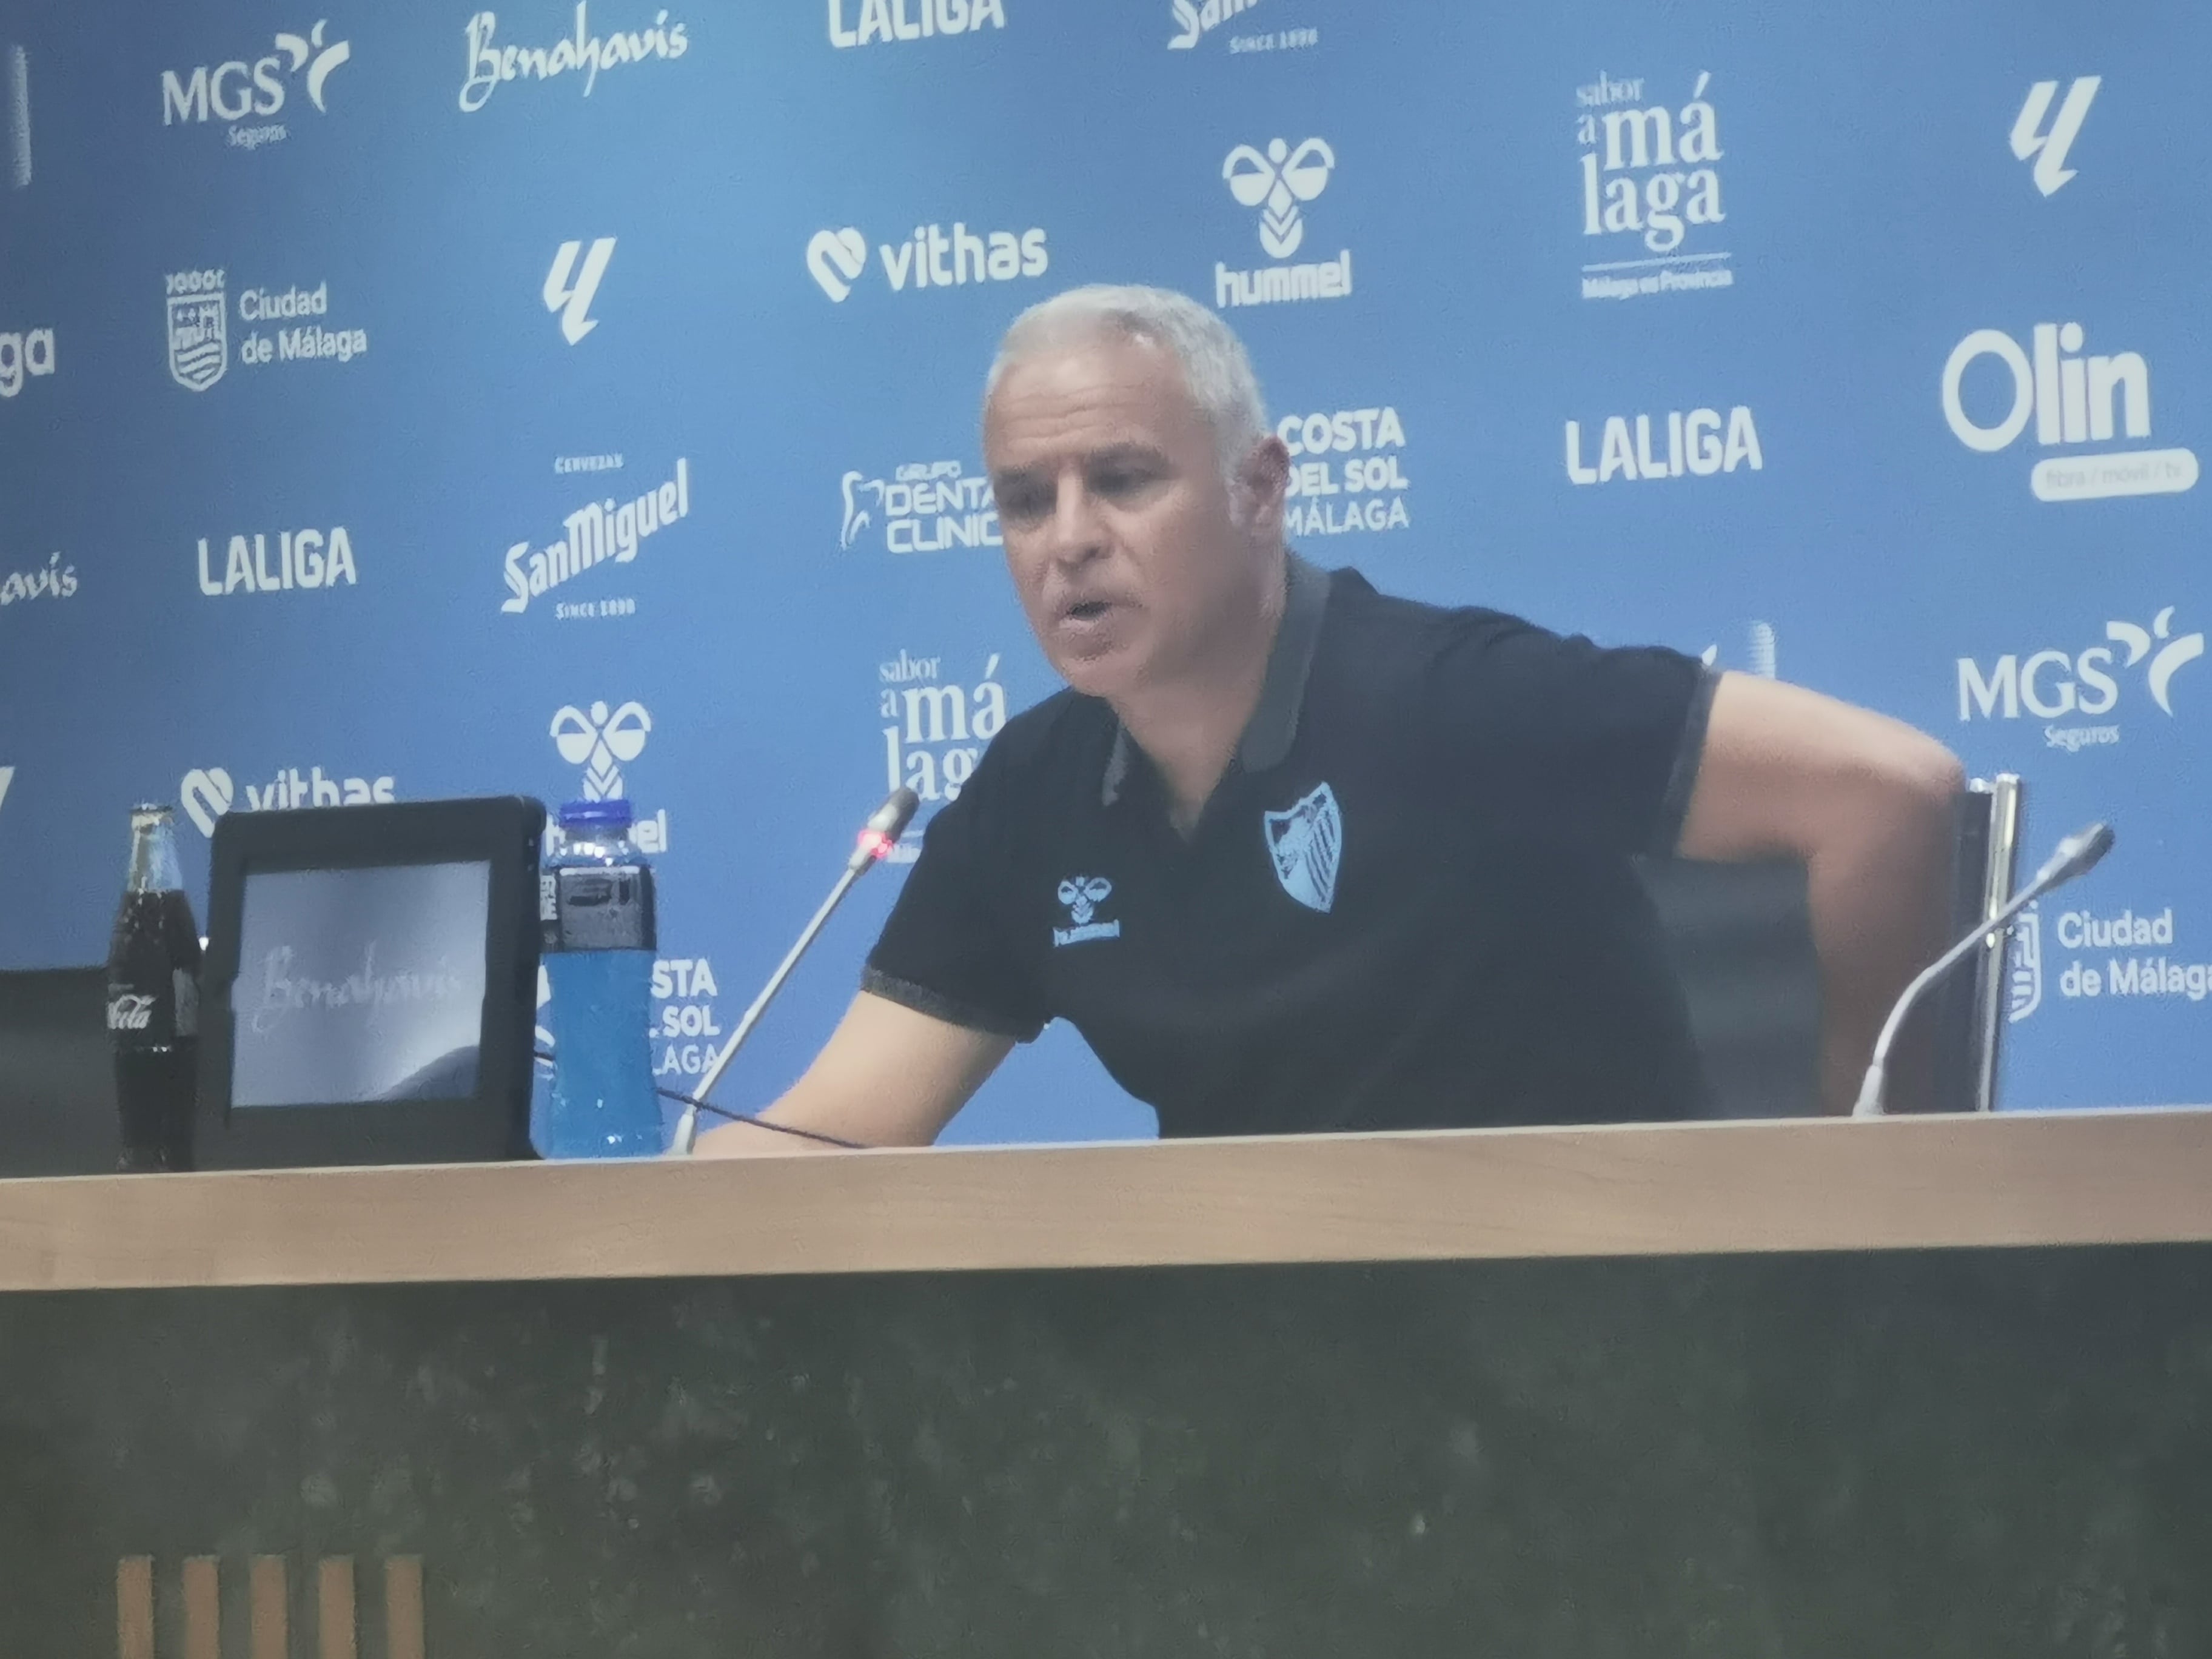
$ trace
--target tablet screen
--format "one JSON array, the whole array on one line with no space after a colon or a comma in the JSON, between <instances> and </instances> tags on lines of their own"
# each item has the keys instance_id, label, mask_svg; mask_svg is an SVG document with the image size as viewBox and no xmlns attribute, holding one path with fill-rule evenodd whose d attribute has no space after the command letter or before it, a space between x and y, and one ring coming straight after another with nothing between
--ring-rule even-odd
<instances>
[{"instance_id":1,"label":"tablet screen","mask_svg":"<svg viewBox=\"0 0 2212 1659\"><path fill-rule=\"evenodd\" d=\"M475 861L246 873L243 884L238 975L231 1000L234 1025L231 1103L237 1108L467 1097L476 1092L483 1008L490 866Z\"/></svg>"}]
</instances>

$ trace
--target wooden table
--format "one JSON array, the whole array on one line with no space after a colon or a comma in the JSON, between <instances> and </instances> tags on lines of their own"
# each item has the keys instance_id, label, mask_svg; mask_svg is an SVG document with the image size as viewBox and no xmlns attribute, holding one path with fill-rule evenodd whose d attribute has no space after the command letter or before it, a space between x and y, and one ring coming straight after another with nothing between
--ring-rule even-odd
<instances>
[{"instance_id":1,"label":"wooden table","mask_svg":"<svg viewBox=\"0 0 2212 1659\"><path fill-rule=\"evenodd\" d=\"M455 1659L477 1655L1388 1656L2190 1656L2212 1653L2212 1113L2129 1111L1990 1118L1690 1125L846 1155L757 1162L411 1169L0 1182L0 1654L6 1659Z\"/></svg>"}]
</instances>

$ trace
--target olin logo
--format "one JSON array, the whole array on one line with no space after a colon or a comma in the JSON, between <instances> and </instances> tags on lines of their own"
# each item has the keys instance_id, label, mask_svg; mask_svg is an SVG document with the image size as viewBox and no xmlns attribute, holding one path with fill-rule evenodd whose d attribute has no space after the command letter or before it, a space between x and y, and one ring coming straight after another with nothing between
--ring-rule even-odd
<instances>
[{"instance_id":1,"label":"olin logo","mask_svg":"<svg viewBox=\"0 0 2212 1659\"><path fill-rule=\"evenodd\" d=\"M251 1659L293 1659L287 1559L278 1555L248 1558L246 1607ZM356 1659L361 1649L354 1560L348 1556L320 1559L314 1571L317 1659ZM421 1558L396 1555L382 1559L385 1644L382 1659L426 1659ZM214 1556L195 1556L180 1563L181 1654L188 1659L222 1653L220 1559ZM156 1659L154 1559L149 1555L119 1558L116 1567L117 1659Z\"/></svg>"},{"instance_id":2,"label":"olin logo","mask_svg":"<svg viewBox=\"0 0 2212 1659\"><path fill-rule=\"evenodd\" d=\"M2039 192L2047 198L2077 175L2063 165L2100 83L2100 76L2075 78L2047 131L2042 129L2059 86L2056 80L2033 83L2014 123L2009 138L2014 158L2025 161L2034 157L2032 176Z\"/></svg>"},{"instance_id":3,"label":"olin logo","mask_svg":"<svg viewBox=\"0 0 2212 1659\"><path fill-rule=\"evenodd\" d=\"M575 264L584 244L573 240L561 244L544 285L543 300L547 310L560 315L562 333L569 344L575 345L599 325L587 314L616 246L616 238L593 240L578 272Z\"/></svg>"}]
</instances>

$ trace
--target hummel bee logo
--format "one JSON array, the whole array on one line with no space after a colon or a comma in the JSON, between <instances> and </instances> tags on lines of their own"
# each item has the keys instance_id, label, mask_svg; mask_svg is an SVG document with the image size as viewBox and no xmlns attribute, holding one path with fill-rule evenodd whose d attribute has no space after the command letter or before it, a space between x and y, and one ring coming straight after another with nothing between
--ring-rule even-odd
<instances>
[{"instance_id":1,"label":"hummel bee logo","mask_svg":"<svg viewBox=\"0 0 2212 1659\"><path fill-rule=\"evenodd\" d=\"M1054 947L1121 936L1121 921L1103 921L1096 920L1097 908L1111 896L1113 890L1110 881L1102 877L1075 876L1060 882L1056 893L1059 902L1068 908L1072 927L1053 928Z\"/></svg>"}]
</instances>

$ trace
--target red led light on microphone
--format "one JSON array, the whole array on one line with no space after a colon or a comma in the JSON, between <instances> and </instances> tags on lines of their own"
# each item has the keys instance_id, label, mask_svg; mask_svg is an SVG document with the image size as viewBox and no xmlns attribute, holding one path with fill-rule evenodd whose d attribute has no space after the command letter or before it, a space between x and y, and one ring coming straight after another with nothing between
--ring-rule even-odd
<instances>
[{"instance_id":1,"label":"red led light on microphone","mask_svg":"<svg viewBox=\"0 0 2212 1659\"><path fill-rule=\"evenodd\" d=\"M879 830L870 829L860 832L857 840L858 848L879 862L886 858L896 843L895 838Z\"/></svg>"}]
</instances>

